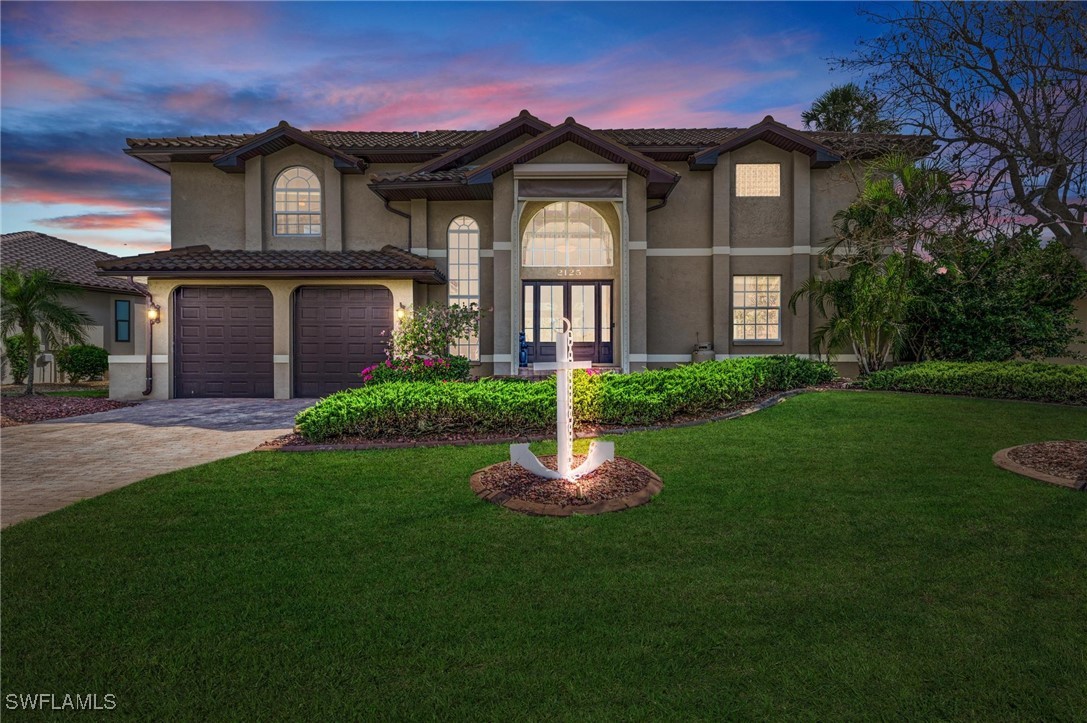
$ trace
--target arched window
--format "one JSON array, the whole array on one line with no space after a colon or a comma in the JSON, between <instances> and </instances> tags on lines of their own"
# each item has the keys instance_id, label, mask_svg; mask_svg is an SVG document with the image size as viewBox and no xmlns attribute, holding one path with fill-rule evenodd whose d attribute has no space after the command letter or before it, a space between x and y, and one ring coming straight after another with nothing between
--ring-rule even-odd
<instances>
[{"instance_id":1,"label":"arched window","mask_svg":"<svg viewBox=\"0 0 1087 723\"><path fill-rule=\"evenodd\" d=\"M315 174L305 167L296 166L285 169L277 178L274 187L274 221L275 235L306 236L321 236L321 193L319 180Z\"/></svg>"},{"instance_id":2,"label":"arched window","mask_svg":"<svg viewBox=\"0 0 1087 723\"><path fill-rule=\"evenodd\" d=\"M525 232L522 262L524 266L611 266L613 262L613 241L611 231L605 219L591 207L583 203L571 201L548 204L532 217Z\"/></svg>"},{"instance_id":3,"label":"arched window","mask_svg":"<svg viewBox=\"0 0 1087 723\"><path fill-rule=\"evenodd\" d=\"M480 231L477 222L467 216L457 216L449 225L447 236L448 258L448 299L450 304L461 304L467 306L473 303L478 305L480 301L479 280L479 257ZM466 357L473 361L479 361L479 345L478 334L461 340L450 350L454 354Z\"/></svg>"}]
</instances>

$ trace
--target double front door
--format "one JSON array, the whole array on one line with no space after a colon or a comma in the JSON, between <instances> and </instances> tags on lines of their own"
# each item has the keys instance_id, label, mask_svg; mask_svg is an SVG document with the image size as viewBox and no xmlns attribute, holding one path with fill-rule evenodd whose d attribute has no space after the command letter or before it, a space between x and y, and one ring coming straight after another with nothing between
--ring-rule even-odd
<instances>
[{"instance_id":1,"label":"double front door","mask_svg":"<svg viewBox=\"0 0 1087 723\"><path fill-rule=\"evenodd\" d=\"M556 360L556 341L563 317L570 320L575 360L585 360L600 364L613 363L612 281L582 282L532 281L523 283L523 324L529 364L536 362L552 362Z\"/></svg>"}]
</instances>

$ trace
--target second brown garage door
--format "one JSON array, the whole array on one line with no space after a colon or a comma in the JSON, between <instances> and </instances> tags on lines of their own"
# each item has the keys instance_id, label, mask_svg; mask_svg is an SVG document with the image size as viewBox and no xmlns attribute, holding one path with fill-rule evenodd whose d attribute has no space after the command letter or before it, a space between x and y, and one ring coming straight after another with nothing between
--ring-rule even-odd
<instances>
[{"instance_id":1,"label":"second brown garage door","mask_svg":"<svg viewBox=\"0 0 1087 723\"><path fill-rule=\"evenodd\" d=\"M271 293L264 287L193 287L178 288L175 298L175 397L273 397L273 306Z\"/></svg>"},{"instance_id":2,"label":"second brown garage door","mask_svg":"<svg viewBox=\"0 0 1087 723\"><path fill-rule=\"evenodd\" d=\"M294 397L319 397L347 388L361 385L360 371L368 365L386 360L385 351L393 323L393 296L384 286L362 286L358 287L303 287L298 289L295 296L294 337Z\"/></svg>"}]
</instances>

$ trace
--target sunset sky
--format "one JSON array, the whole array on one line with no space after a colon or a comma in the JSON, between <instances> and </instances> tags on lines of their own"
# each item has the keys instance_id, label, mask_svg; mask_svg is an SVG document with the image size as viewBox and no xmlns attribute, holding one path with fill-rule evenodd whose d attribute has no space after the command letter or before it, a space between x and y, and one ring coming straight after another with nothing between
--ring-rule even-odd
<instances>
[{"instance_id":1,"label":"sunset sky","mask_svg":"<svg viewBox=\"0 0 1087 723\"><path fill-rule=\"evenodd\" d=\"M126 138L263 131L283 119L303 129L413 130L490 128L524 108L553 124L570 115L593 128L747 126L768 114L798 128L800 112L828 87L851 79L828 68L827 57L848 51L857 39L876 32L851 3L32 3L2 2L2 149L2 231L37 230L125 256L169 245L169 176L122 154Z\"/></svg>"}]
</instances>

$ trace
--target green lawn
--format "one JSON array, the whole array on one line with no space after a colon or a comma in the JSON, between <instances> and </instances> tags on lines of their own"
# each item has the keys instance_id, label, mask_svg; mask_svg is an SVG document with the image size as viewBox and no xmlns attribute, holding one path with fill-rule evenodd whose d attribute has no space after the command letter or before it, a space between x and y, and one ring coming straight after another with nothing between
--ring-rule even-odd
<instances>
[{"instance_id":1,"label":"green lawn","mask_svg":"<svg viewBox=\"0 0 1087 723\"><path fill-rule=\"evenodd\" d=\"M531 518L478 501L467 486L470 472L507 455L503 446L312 454L254 453L148 480L2 533L3 692L114 692L120 714L147 720L511 719L874 719L1073 720L1087 709L1087 495L1023 479L991 465L996 449L1036 440L1087 437L1087 408L887 394L810 393L741 420L615 438L618 452L656 469L666 486L648 507L591 518Z\"/></svg>"},{"instance_id":2,"label":"green lawn","mask_svg":"<svg viewBox=\"0 0 1087 723\"><path fill-rule=\"evenodd\" d=\"M83 389L79 390L72 390L52 391L44 392L48 396L71 397L98 398L108 398L109 393L109 389Z\"/></svg>"}]
</instances>

